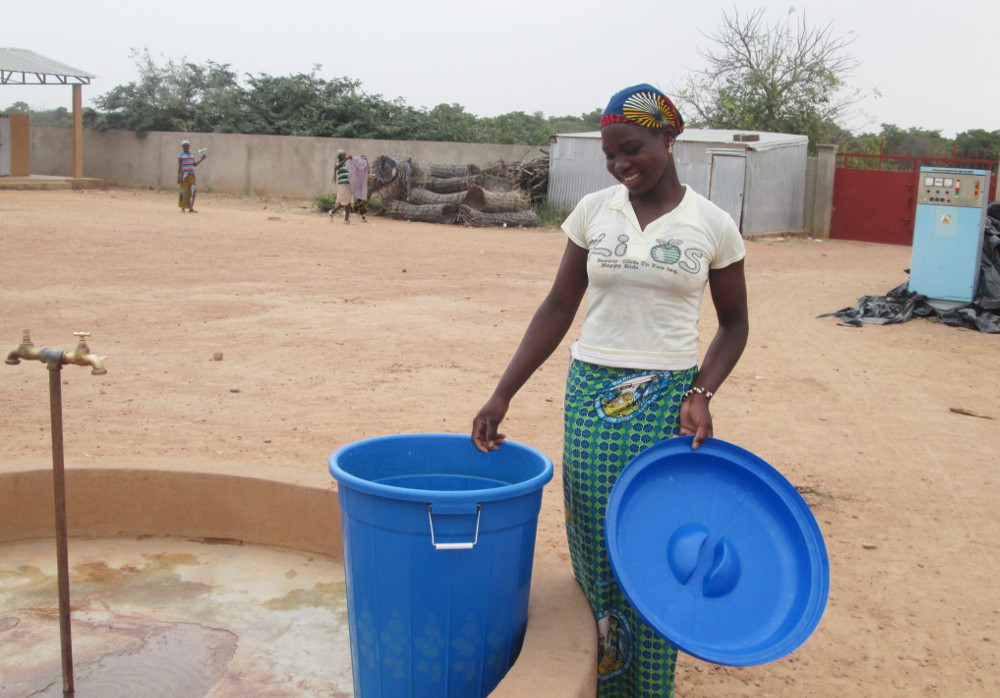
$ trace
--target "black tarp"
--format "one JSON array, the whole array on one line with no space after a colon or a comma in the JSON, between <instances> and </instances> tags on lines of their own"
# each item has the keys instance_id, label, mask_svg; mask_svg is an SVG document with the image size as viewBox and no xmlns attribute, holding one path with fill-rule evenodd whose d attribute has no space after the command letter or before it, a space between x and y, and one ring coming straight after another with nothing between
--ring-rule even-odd
<instances>
[{"instance_id":1,"label":"black tarp","mask_svg":"<svg viewBox=\"0 0 1000 698\"><path fill-rule=\"evenodd\" d=\"M931 304L926 297L908 290L908 282L898 286L882 296L868 295L859 298L857 305L818 317L838 317L844 326L859 327L865 324L893 324L907 321L914 317L934 318L947 325L970 328L987 333L1000 333L1000 220L987 216L984 237L978 294L972 302L945 309L938 308Z\"/></svg>"}]
</instances>

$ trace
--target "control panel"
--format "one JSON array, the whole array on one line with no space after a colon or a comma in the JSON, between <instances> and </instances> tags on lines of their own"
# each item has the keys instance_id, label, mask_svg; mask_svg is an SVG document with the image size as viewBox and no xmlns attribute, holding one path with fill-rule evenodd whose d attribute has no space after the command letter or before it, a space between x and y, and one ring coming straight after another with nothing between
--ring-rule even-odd
<instances>
[{"instance_id":1,"label":"control panel","mask_svg":"<svg viewBox=\"0 0 1000 698\"><path fill-rule=\"evenodd\" d=\"M988 193L991 173L985 170L922 167L919 174L918 202L916 206L909 290L935 300L959 303L970 303L976 296L978 289Z\"/></svg>"},{"instance_id":2,"label":"control panel","mask_svg":"<svg viewBox=\"0 0 1000 698\"><path fill-rule=\"evenodd\" d=\"M920 173L919 203L949 206L974 207L982 207L988 195L988 174L973 174L969 171L963 172L954 171L948 172L930 172L925 170Z\"/></svg>"}]
</instances>

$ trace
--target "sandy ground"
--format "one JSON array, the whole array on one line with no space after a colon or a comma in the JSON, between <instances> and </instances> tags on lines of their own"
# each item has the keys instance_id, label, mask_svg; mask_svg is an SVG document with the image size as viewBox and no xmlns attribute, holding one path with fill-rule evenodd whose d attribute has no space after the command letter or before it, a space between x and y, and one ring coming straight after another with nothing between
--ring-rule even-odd
<instances>
[{"instance_id":1,"label":"sandy ground","mask_svg":"<svg viewBox=\"0 0 1000 698\"><path fill-rule=\"evenodd\" d=\"M109 190L93 192L0 191L0 343L7 352L28 327L37 346L70 349L74 331L89 331L92 351L108 356L105 377L70 365L62 373L67 467L131 457L137 466L175 457L266 463L323 471L333 449L361 438L400 432L464 432L497 379L552 278L565 241L558 230L467 229L381 220L347 226L309 210L309 202L239 199L203 192L196 215L178 213L173 192ZM831 559L831 593L826 615L812 638L786 659L753 668L718 667L682 655L678 696L987 696L999 694L1000 586L996 548L1000 526L996 449L1000 432L1000 399L995 376L1000 338L918 319L898 326L847 328L817 315L851 305L864 293L884 293L905 279L909 247L800 239L749 241L747 263L752 329L745 357L713 403L718 436L752 450L780 470L805 494L823 530ZM559 479L562 386L567 356L560 349L517 397L505 425L509 437L550 453L558 468L539 521L539 545L565 549ZM47 378L42 365L0 366L0 461L32 459L50 463ZM703 335L712 332L711 312L703 313Z\"/></svg>"}]
</instances>

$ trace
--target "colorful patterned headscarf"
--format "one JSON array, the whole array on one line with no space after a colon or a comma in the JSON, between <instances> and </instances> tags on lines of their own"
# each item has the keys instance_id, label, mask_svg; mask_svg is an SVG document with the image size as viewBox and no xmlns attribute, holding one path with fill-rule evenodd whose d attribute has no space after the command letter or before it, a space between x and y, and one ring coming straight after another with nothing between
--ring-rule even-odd
<instances>
[{"instance_id":1,"label":"colorful patterned headscarf","mask_svg":"<svg viewBox=\"0 0 1000 698\"><path fill-rule=\"evenodd\" d=\"M651 128L662 128L669 125L674 127L679 135L684 129L683 119L670 99L652 85L646 84L639 84L620 91L612 96L602 115L601 127L614 123L629 123Z\"/></svg>"}]
</instances>

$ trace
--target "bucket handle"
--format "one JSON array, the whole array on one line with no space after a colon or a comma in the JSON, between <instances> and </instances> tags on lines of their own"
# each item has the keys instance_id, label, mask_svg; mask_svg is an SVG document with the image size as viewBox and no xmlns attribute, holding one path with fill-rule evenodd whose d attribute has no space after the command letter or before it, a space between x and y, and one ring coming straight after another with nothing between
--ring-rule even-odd
<instances>
[{"instance_id":1,"label":"bucket handle","mask_svg":"<svg viewBox=\"0 0 1000 698\"><path fill-rule=\"evenodd\" d=\"M476 512L476 527L473 541L469 542L440 543L436 542L434 528L432 510L432 505L428 503L428 516L430 528L431 540L432 544L436 550L472 549L478 541L482 505L477 503Z\"/></svg>"}]
</instances>

